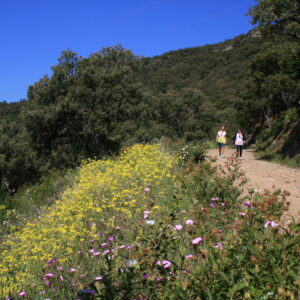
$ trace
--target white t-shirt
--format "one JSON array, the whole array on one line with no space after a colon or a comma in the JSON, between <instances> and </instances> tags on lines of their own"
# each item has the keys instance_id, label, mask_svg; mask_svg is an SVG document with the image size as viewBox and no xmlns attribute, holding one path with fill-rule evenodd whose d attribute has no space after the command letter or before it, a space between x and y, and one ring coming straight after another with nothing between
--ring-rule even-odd
<instances>
[{"instance_id":1,"label":"white t-shirt","mask_svg":"<svg viewBox=\"0 0 300 300\"><path fill-rule=\"evenodd\" d=\"M218 137L225 137L226 135L226 131L225 130L223 131L219 130L221 131L218 131L218 135L217 133Z\"/></svg>"},{"instance_id":2,"label":"white t-shirt","mask_svg":"<svg viewBox=\"0 0 300 300\"><path fill-rule=\"evenodd\" d=\"M243 134L241 133L237 133L236 136L235 145L244 145L243 136Z\"/></svg>"}]
</instances>

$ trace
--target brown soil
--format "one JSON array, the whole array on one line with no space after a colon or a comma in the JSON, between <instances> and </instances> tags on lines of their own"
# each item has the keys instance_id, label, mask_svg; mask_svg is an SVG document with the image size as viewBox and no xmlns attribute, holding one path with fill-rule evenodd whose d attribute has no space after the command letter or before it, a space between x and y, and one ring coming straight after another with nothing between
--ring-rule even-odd
<instances>
[{"instance_id":1,"label":"brown soil","mask_svg":"<svg viewBox=\"0 0 300 300\"><path fill-rule=\"evenodd\" d=\"M279 188L290 192L288 200L291 204L288 211L285 215L285 219L291 219L291 216L295 216L298 221L300 220L300 170L290 168L274 163L255 159L253 150L244 150L241 162L241 167L248 179L246 186L247 189L253 189L258 192L262 192L265 190L273 191ZM225 151L225 158L220 158L217 149L209 149L207 154L217 158L217 163L221 164L226 161L226 157L229 157L234 154L235 150L226 148Z\"/></svg>"}]
</instances>

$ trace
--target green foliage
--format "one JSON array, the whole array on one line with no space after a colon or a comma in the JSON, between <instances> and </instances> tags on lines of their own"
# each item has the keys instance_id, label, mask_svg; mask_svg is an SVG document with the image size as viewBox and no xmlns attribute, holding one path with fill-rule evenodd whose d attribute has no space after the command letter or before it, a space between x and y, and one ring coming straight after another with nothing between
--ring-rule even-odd
<instances>
[{"instance_id":1,"label":"green foliage","mask_svg":"<svg viewBox=\"0 0 300 300\"><path fill-rule=\"evenodd\" d=\"M153 58L141 58L119 45L102 49L86 58L80 57L69 49L62 52L57 65L52 67L53 72L50 77L45 76L28 88L28 100L12 104L0 103L0 132L2 136L0 143L0 185L2 190L12 193L25 183L34 182L53 168L74 168L83 158L98 157L118 152L121 146L141 142L151 142L165 136L174 140L183 139L187 142L194 142L212 139L219 125L224 124L229 134L241 126L250 138L250 142L254 142L258 133L267 128L280 128L275 124L284 113L294 108L299 112L300 84L300 49L298 41L299 17L299 3L294 0L260 0L249 12L258 28L232 39L218 44L172 51ZM291 156L298 154L297 131L293 130L281 153ZM282 128L270 131L283 132L286 127Z\"/></svg>"},{"instance_id":2,"label":"green foliage","mask_svg":"<svg viewBox=\"0 0 300 300\"><path fill-rule=\"evenodd\" d=\"M2 235L11 233L11 231L14 231L15 226L21 226L28 220L40 216L44 209L54 204L55 201L59 198L62 191L65 190L68 185L72 184L75 180L76 171L67 170L55 171L53 170L50 174L34 185L25 185L13 195L9 195L2 191L1 198L1 203L3 203L0 207L0 230Z\"/></svg>"},{"instance_id":3,"label":"green foliage","mask_svg":"<svg viewBox=\"0 0 300 300\"><path fill-rule=\"evenodd\" d=\"M300 38L300 21L299 17L300 13L300 6L299 1L295 0L257 0L257 5L251 8L248 13L253 18L252 21L253 24L258 24L262 32L267 35L274 34L282 33L290 35L296 37Z\"/></svg>"},{"instance_id":4,"label":"green foliage","mask_svg":"<svg viewBox=\"0 0 300 300\"><path fill-rule=\"evenodd\" d=\"M132 213L128 218L115 218L116 223L113 227L105 226L101 213L92 225L95 233L101 239L85 241L66 262L58 257L48 261L48 265L40 280L44 285L44 296L60 299L72 298L76 296L80 299L264 299L297 299L299 292L298 262L299 254L299 225L292 222L288 228L281 226L279 220L286 208L286 194L279 191L274 193L254 194L251 190L247 195L242 197L242 186L245 181L239 161L231 159L222 167L214 167L207 162L194 164L190 159L186 164L179 163L172 181L161 182L161 189L167 189L169 193L162 193L153 185L147 190L147 201L155 203L145 213ZM39 298L39 290L33 286L26 292ZM77 267L71 272L70 267Z\"/></svg>"}]
</instances>

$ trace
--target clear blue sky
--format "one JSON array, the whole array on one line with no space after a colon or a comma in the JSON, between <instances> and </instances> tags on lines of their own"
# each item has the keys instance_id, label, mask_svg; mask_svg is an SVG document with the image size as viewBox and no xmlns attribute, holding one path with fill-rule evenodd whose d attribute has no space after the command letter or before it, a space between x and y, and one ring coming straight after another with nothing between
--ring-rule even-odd
<instances>
[{"instance_id":1,"label":"clear blue sky","mask_svg":"<svg viewBox=\"0 0 300 300\"><path fill-rule=\"evenodd\" d=\"M252 27L248 19L245 15L249 8L255 4L255 0L0 0L0 101L17 101L26 97L28 86L39 80L44 74L51 74L51 66L56 64L61 51L69 48L81 55L86 57L106 46L113 46L120 43L126 48L131 49L136 55L151 56L158 55L171 50L220 42L240 34L248 32Z\"/></svg>"}]
</instances>

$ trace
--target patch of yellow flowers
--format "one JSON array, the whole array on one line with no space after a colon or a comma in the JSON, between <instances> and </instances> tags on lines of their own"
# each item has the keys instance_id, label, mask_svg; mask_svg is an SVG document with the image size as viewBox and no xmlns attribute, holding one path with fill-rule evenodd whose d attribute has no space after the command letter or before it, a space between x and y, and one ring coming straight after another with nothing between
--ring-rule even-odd
<instances>
[{"instance_id":1,"label":"patch of yellow flowers","mask_svg":"<svg viewBox=\"0 0 300 300\"><path fill-rule=\"evenodd\" d=\"M29 222L15 234L7 237L5 242L1 244L0 263L0 295L5 296L10 293L15 294L39 282L47 265L46 261L55 258L59 258L60 262L68 261L81 245L89 240L98 238L91 224L105 218L105 226L109 228L124 218L130 218L147 207L147 195L144 191L145 186L152 187L162 193L167 193L167 182L173 179L171 174L175 161L173 157L161 151L159 145L136 145L124 150L120 157L116 160L111 159L85 162L79 170L77 179L71 188L66 189L59 200L38 219L33 222Z\"/></svg>"}]
</instances>

